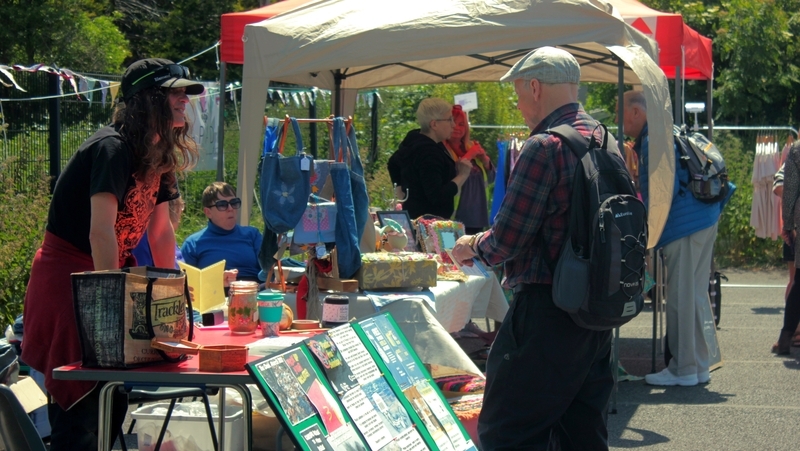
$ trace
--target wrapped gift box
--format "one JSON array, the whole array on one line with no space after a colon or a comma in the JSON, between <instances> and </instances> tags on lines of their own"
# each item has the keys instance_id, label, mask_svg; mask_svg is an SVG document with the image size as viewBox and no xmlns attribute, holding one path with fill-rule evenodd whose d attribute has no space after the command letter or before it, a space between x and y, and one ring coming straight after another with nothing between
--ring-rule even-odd
<instances>
[{"instance_id":1,"label":"wrapped gift box","mask_svg":"<svg viewBox=\"0 0 800 451\"><path fill-rule=\"evenodd\" d=\"M438 264L435 255L415 252L401 252L397 253L383 252L365 253L361 256L362 266L356 276L359 282L359 286L362 290L377 289L426 287L436 286Z\"/></svg>"}]
</instances>

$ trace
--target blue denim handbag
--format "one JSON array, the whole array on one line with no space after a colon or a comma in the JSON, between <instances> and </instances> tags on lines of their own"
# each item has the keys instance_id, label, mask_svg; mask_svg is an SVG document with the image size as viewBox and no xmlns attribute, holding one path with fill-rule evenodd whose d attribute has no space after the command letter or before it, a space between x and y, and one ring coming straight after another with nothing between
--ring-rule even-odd
<instances>
[{"instance_id":1,"label":"blue denim handbag","mask_svg":"<svg viewBox=\"0 0 800 451\"><path fill-rule=\"evenodd\" d=\"M312 158L303 152L303 145L299 127L296 119L287 117L271 150L265 153L262 161L260 175L260 193L263 219L266 227L275 233L284 233L294 228L300 220L305 210L311 189L310 184L310 169ZM296 138L297 151L295 156L285 157L282 154L290 122Z\"/></svg>"},{"instance_id":2,"label":"blue denim handbag","mask_svg":"<svg viewBox=\"0 0 800 451\"><path fill-rule=\"evenodd\" d=\"M360 241L363 233L368 215L368 200L365 182L363 176L363 169L355 138L355 131L352 123L348 134L343 117L333 119L333 137L334 155L336 163L331 164L330 173L334 191L337 210L336 227L335 233L339 272L341 278L353 278L361 265Z\"/></svg>"}]
</instances>

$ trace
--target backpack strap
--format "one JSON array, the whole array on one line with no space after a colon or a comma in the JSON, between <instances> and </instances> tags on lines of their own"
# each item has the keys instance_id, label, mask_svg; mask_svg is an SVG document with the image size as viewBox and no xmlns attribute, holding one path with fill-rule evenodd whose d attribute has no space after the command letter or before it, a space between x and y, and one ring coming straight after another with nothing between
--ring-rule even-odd
<instances>
[{"instance_id":1,"label":"backpack strap","mask_svg":"<svg viewBox=\"0 0 800 451\"><path fill-rule=\"evenodd\" d=\"M685 181L680 179L678 180L679 186L679 196L685 196L686 192L689 188L689 184L692 176L689 166L688 161L690 157L688 153L689 151L686 146L690 145L688 142L688 138L685 132L682 128L680 129L674 126L673 131L673 138L674 144L677 148L680 155L677 162L686 170L688 177Z\"/></svg>"},{"instance_id":2,"label":"backpack strap","mask_svg":"<svg viewBox=\"0 0 800 451\"><path fill-rule=\"evenodd\" d=\"M568 124L563 124L547 130L546 133L556 136L561 140L562 144L566 144L576 156L578 159L578 163L576 167L575 180L573 183L573 192L570 201L568 231L566 239L572 241L573 231L579 234L578 241L585 241L587 232L583 230L574 230L573 224L583 224L584 212L579 207L578 209L572 208L572 205L583 203L584 197L577 189L580 187L578 178L582 173L580 169L583 165L582 160L587 154L589 150L594 144L594 137L588 140L579 132L575 128ZM554 273L557 262L552 258L547 250L544 250L543 255L546 263L551 272ZM542 236L540 233L535 241L538 246L543 247L545 244ZM606 150L608 141L604 136L604 140L601 147ZM600 124L605 132L607 135L607 129ZM565 243L566 246L571 243Z\"/></svg>"},{"instance_id":3,"label":"backpack strap","mask_svg":"<svg viewBox=\"0 0 800 451\"><path fill-rule=\"evenodd\" d=\"M562 142L568 146L577 157L579 161L585 156L589 148L589 143L586 138L571 126L567 124L563 124L547 130L547 132L560 138Z\"/></svg>"}]
</instances>

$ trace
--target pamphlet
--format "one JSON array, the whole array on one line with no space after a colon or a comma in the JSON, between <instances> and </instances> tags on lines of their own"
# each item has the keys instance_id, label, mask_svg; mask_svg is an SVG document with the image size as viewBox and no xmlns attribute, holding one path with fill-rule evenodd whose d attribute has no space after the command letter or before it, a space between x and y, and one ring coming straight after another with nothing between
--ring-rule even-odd
<instances>
[{"instance_id":1,"label":"pamphlet","mask_svg":"<svg viewBox=\"0 0 800 451\"><path fill-rule=\"evenodd\" d=\"M380 372L374 361L366 348L350 325L346 324L330 330L328 334L336 345L344 359L355 376L359 384L364 384L381 376Z\"/></svg>"},{"instance_id":2,"label":"pamphlet","mask_svg":"<svg viewBox=\"0 0 800 451\"><path fill-rule=\"evenodd\" d=\"M371 450L377 450L388 444L392 441L392 435L381 420L378 413L368 399L364 391L360 387L347 392L340 400L367 442Z\"/></svg>"},{"instance_id":3,"label":"pamphlet","mask_svg":"<svg viewBox=\"0 0 800 451\"><path fill-rule=\"evenodd\" d=\"M218 262L201 269L180 261L178 263L181 269L185 271L187 276L187 281L192 293L192 305L194 310L203 313L213 308L225 304L224 281L225 259Z\"/></svg>"},{"instance_id":4,"label":"pamphlet","mask_svg":"<svg viewBox=\"0 0 800 451\"><path fill-rule=\"evenodd\" d=\"M277 398L288 419L293 426L315 414L314 408L294 374L292 369L289 367L284 359L284 355L280 355L260 363L255 367L261 374L269 387Z\"/></svg>"},{"instance_id":5,"label":"pamphlet","mask_svg":"<svg viewBox=\"0 0 800 451\"><path fill-rule=\"evenodd\" d=\"M323 333L315 336L306 340L307 345L322 366L325 373L334 390L340 395L353 388L358 387L358 381L349 366L345 361L335 344L328 335Z\"/></svg>"},{"instance_id":6,"label":"pamphlet","mask_svg":"<svg viewBox=\"0 0 800 451\"><path fill-rule=\"evenodd\" d=\"M453 262L464 274L474 276L485 277L489 277L490 273L484 264L477 258L472 258L472 266L463 265L454 258L452 254L452 249L447 249L446 251L448 255Z\"/></svg>"},{"instance_id":7,"label":"pamphlet","mask_svg":"<svg viewBox=\"0 0 800 451\"><path fill-rule=\"evenodd\" d=\"M360 322L362 329L385 363L401 390L405 390L421 380L426 380L425 376L411 356L409 351L403 342L397 336L394 329L385 317L377 316Z\"/></svg>"}]
</instances>

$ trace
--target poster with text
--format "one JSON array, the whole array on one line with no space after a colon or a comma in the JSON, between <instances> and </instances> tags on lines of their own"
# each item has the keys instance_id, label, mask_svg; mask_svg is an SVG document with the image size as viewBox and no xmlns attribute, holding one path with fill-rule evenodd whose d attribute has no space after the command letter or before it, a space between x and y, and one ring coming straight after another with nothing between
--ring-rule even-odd
<instances>
[{"instance_id":1,"label":"poster with text","mask_svg":"<svg viewBox=\"0 0 800 451\"><path fill-rule=\"evenodd\" d=\"M358 336L349 324L348 324L329 330L328 334L337 347L342 356L355 376L359 384L364 384L381 376L380 372L372 357Z\"/></svg>"},{"instance_id":2,"label":"poster with text","mask_svg":"<svg viewBox=\"0 0 800 451\"><path fill-rule=\"evenodd\" d=\"M335 392L341 395L352 388L358 386L358 381L349 366L345 361L335 344L327 334L320 334L306 340L306 344L311 351L322 366L326 376Z\"/></svg>"},{"instance_id":3,"label":"poster with text","mask_svg":"<svg viewBox=\"0 0 800 451\"><path fill-rule=\"evenodd\" d=\"M361 327L391 373L394 379L403 391L419 381L427 379L414 360L405 344L398 336L394 328L385 316L376 316L376 317L360 322Z\"/></svg>"}]
</instances>

